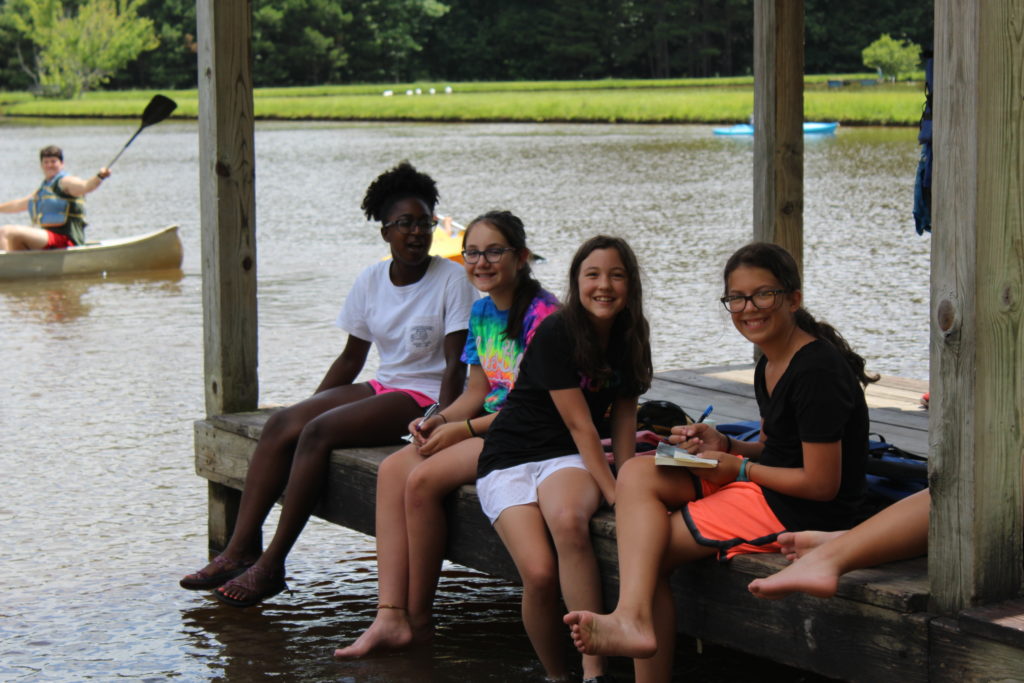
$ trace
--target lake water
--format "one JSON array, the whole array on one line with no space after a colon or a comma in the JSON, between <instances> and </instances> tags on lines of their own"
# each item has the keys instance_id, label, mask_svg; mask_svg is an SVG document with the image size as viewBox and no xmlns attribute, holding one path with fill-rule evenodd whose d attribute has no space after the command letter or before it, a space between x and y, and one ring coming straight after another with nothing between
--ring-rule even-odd
<instances>
[{"instance_id":1,"label":"lake water","mask_svg":"<svg viewBox=\"0 0 1024 683\"><path fill-rule=\"evenodd\" d=\"M114 167L114 176L88 200L91 238L130 236L171 223L180 224L186 257L180 275L154 277L116 277L0 284L0 465L5 485L0 504L3 604L0 608L0 680L252 680L271 677L290 681L535 681L543 677L519 623L517 588L482 575L449 566L439 596L437 645L429 651L357 662L334 662L329 653L368 625L376 602L373 540L314 520L297 545L288 564L293 592L257 609L235 610L176 586L179 576L202 565L205 555L205 482L193 473L191 422L203 416L201 282L198 213L198 145L195 124L166 122L143 133ZM715 138L707 126L347 124L258 124L256 141L261 403L290 403L311 393L345 341L332 322L357 272L387 252L377 230L358 211L363 191L377 174L404 158L435 176L443 197L439 210L463 222L488 209L509 208L525 218L533 249L546 258L535 270L546 287L561 294L571 253L583 239L600 231L622 235L631 241L644 266L657 370L748 362L751 348L735 333L718 301L723 260L751 235L751 141ZM835 137L807 140L805 178L805 301L812 312L836 325L879 373L928 379L928 239L916 236L910 212L917 148L913 129L841 129ZM35 154L46 143L63 146L68 170L86 176L109 161L134 131L137 123L43 123L0 120L0 202L32 192L41 178ZM746 680L766 665L711 648L699 657L686 647L680 654L679 675L718 681ZM625 661L614 664L629 679Z\"/></svg>"}]
</instances>

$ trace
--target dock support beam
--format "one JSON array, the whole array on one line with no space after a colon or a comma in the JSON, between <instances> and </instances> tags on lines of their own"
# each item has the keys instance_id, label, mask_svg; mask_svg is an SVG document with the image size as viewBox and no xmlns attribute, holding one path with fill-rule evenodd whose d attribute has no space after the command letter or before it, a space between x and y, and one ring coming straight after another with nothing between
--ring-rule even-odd
<instances>
[{"instance_id":1,"label":"dock support beam","mask_svg":"<svg viewBox=\"0 0 1024 683\"><path fill-rule=\"evenodd\" d=\"M254 410L258 402L254 162L254 139L251 38L252 0L197 0L200 182L203 287L205 403L207 415Z\"/></svg>"},{"instance_id":2,"label":"dock support beam","mask_svg":"<svg viewBox=\"0 0 1024 683\"><path fill-rule=\"evenodd\" d=\"M935 0L935 56L933 217L931 299L930 485L932 496L929 543L929 572L933 610L950 616L967 607L1017 596L1022 588L1022 478L1024 407L1024 208L1021 190L1024 183L1024 11L1023 1Z\"/></svg>"},{"instance_id":3,"label":"dock support beam","mask_svg":"<svg viewBox=\"0 0 1024 683\"><path fill-rule=\"evenodd\" d=\"M804 3L791 0L758 0L754 5L754 101L753 236L755 240L772 242L783 246L793 255L802 272L803 254L803 131Z\"/></svg>"}]
</instances>

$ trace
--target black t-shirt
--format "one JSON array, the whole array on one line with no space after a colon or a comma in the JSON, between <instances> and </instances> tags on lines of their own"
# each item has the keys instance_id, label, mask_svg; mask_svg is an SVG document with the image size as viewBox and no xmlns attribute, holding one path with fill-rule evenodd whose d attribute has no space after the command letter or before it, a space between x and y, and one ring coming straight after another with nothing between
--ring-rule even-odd
<instances>
[{"instance_id":1,"label":"black t-shirt","mask_svg":"<svg viewBox=\"0 0 1024 683\"><path fill-rule=\"evenodd\" d=\"M824 340L815 340L798 350L769 398L765 381L766 359L762 357L755 370L755 393L763 423L766 444L758 461L769 466L794 468L803 466L802 442L823 443L841 441L842 457L840 490L832 501L815 501L789 496L762 487L767 503L788 530L814 529L833 530L850 528L856 521L857 510L865 489L865 470L867 457L868 413L863 390L848 363L834 346Z\"/></svg>"},{"instance_id":2,"label":"black t-shirt","mask_svg":"<svg viewBox=\"0 0 1024 683\"><path fill-rule=\"evenodd\" d=\"M581 388L594 423L598 424L610 406L624 388L621 383L624 355L613 331L606 356L614 375L601 386L593 386L591 380L583 375L572 361L572 342L562 314L556 311L541 323L523 356L519 373L503 407L489 427L478 463L477 477L481 478L493 471L579 452L550 395L549 391L573 388Z\"/></svg>"}]
</instances>

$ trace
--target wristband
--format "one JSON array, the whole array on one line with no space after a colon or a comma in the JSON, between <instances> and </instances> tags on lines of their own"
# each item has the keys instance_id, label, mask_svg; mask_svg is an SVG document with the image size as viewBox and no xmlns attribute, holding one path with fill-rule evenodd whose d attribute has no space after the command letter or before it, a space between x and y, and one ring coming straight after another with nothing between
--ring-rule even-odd
<instances>
[{"instance_id":1,"label":"wristband","mask_svg":"<svg viewBox=\"0 0 1024 683\"><path fill-rule=\"evenodd\" d=\"M470 418L466 420L466 425L469 432L472 437L478 437L478 435L474 430L471 424Z\"/></svg>"},{"instance_id":2,"label":"wristband","mask_svg":"<svg viewBox=\"0 0 1024 683\"><path fill-rule=\"evenodd\" d=\"M725 434L727 441L727 445L725 451L728 453L732 453L732 440L730 435L726 434Z\"/></svg>"},{"instance_id":3,"label":"wristband","mask_svg":"<svg viewBox=\"0 0 1024 683\"><path fill-rule=\"evenodd\" d=\"M437 416L441 418L444 424L448 424L448 421L446 417L441 413L437 413Z\"/></svg>"},{"instance_id":4,"label":"wristband","mask_svg":"<svg viewBox=\"0 0 1024 683\"><path fill-rule=\"evenodd\" d=\"M747 473L747 469L749 462L750 462L748 458L743 458L741 463L739 472L735 480L735 481L740 482L749 482L750 480Z\"/></svg>"}]
</instances>

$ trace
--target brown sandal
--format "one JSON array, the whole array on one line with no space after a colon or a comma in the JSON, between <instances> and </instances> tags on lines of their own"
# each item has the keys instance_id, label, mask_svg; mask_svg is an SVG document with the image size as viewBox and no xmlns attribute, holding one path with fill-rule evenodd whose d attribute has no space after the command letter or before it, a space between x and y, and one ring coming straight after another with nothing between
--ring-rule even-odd
<instances>
[{"instance_id":1,"label":"brown sandal","mask_svg":"<svg viewBox=\"0 0 1024 683\"><path fill-rule=\"evenodd\" d=\"M178 582L181 587L190 590L208 590L216 588L222 585L247 571L254 563L250 562L228 567L229 561L222 555L218 555L204 568L194 573L185 576Z\"/></svg>"},{"instance_id":2,"label":"brown sandal","mask_svg":"<svg viewBox=\"0 0 1024 683\"><path fill-rule=\"evenodd\" d=\"M214 595L219 601L234 607L247 607L255 605L280 593L288 588L285 581L283 568L275 571L264 569L258 566L254 565L238 578L233 579L214 591ZM228 589L242 597L237 598L224 594ZM262 590L258 584L263 584Z\"/></svg>"}]
</instances>

